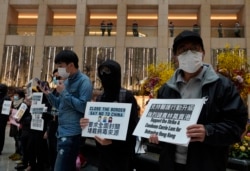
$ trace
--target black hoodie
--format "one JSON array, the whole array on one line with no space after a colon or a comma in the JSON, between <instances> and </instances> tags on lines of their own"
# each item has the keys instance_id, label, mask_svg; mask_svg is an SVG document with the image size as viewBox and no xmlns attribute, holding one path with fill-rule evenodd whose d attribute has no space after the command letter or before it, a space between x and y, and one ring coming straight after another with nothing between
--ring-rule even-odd
<instances>
[{"instance_id":1,"label":"black hoodie","mask_svg":"<svg viewBox=\"0 0 250 171\"><path fill-rule=\"evenodd\" d=\"M104 91L100 97L97 97L97 101L106 102L114 102L127 103L131 103L132 105L126 140L124 141L112 140L112 144L108 145L100 145L97 141L97 147L100 153L100 160L99 158L100 166L99 170L118 171L127 171L132 170L132 166L133 158L135 153L135 149L136 137L132 135L133 131L135 128L138 121L138 115L137 104L136 100L131 92L122 88L121 87L121 68L119 64L115 61L111 60L107 60L101 64L98 68L98 75L101 80ZM120 101L119 97L121 89L126 91L124 100ZM102 67L107 67L107 72L102 72Z\"/></svg>"}]
</instances>

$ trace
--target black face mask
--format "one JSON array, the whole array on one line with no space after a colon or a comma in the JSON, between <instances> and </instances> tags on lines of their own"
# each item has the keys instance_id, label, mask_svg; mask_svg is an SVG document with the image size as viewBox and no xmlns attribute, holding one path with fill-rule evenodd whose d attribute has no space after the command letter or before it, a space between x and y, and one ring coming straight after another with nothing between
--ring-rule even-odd
<instances>
[{"instance_id":1,"label":"black face mask","mask_svg":"<svg viewBox=\"0 0 250 171\"><path fill-rule=\"evenodd\" d=\"M99 66L98 70L98 74L103 86L105 95L113 98L118 95L121 87L121 70L120 66L117 62L110 60L108 60Z\"/></svg>"}]
</instances>

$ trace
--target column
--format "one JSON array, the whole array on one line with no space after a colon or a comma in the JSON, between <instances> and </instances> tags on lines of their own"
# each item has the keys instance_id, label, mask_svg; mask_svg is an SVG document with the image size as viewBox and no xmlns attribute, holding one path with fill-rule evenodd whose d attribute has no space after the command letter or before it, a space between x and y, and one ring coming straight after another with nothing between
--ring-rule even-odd
<instances>
[{"instance_id":1,"label":"column","mask_svg":"<svg viewBox=\"0 0 250 171\"><path fill-rule=\"evenodd\" d=\"M211 63L211 46L210 42L211 36L211 20L210 22L211 11L210 2L206 1L202 1L198 16L198 23L200 23L201 32L201 38L202 36L205 51L205 55L204 62L207 63Z\"/></svg>"},{"instance_id":2,"label":"column","mask_svg":"<svg viewBox=\"0 0 250 171\"><path fill-rule=\"evenodd\" d=\"M35 48L34 57L34 61L32 78L36 77L40 78L43 65L44 49L44 41L46 29L47 14L48 8L48 7L46 3L47 2L39 1L38 16L36 33Z\"/></svg>"},{"instance_id":3,"label":"column","mask_svg":"<svg viewBox=\"0 0 250 171\"><path fill-rule=\"evenodd\" d=\"M167 19L168 13L168 0L159 0L158 9L158 40L157 45L158 43L157 50L157 62L166 62L168 58L167 56L168 54L168 49L169 45L168 42L169 38L168 33L168 17Z\"/></svg>"},{"instance_id":4,"label":"column","mask_svg":"<svg viewBox=\"0 0 250 171\"><path fill-rule=\"evenodd\" d=\"M73 47L74 52L78 55L79 59L79 69L82 70L83 68L83 51L85 31L86 15L87 6L86 5L86 1L78 0L77 1L76 7L77 5L76 13L76 17L75 29L74 40L74 49Z\"/></svg>"}]
</instances>

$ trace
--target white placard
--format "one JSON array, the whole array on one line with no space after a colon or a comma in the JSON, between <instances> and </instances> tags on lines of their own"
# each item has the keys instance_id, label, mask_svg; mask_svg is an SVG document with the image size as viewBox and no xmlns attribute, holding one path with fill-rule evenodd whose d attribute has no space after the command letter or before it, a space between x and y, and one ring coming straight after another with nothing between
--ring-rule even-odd
<instances>
[{"instance_id":1,"label":"white placard","mask_svg":"<svg viewBox=\"0 0 250 171\"><path fill-rule=\"evenodd\" d=\"M46 107L45 108L45 104L38 104L34 105L35 104L31 105L30 109L30 113L33 114L42 114L44 111Z\"/></svg>"},{"instance_id":2,"label":"white placard","mask_svg":"<svg viewBox=\"0 0 250 171\"><path fill-rule=\"evenodd\" d=\"M10 112L12 101L6 100L4 100L2 107L2 109L1 114L5 115L9 115L10 113Z\"/></svg>"},{"instance_id":3,"label":"white placard","mask_svg":"<svg viewBox=\"0 0 250 171\"><path fill-rule=\"evenodd\" d=\"M190 140L190 139L186 134L186 128L190 125L197 123L198 118L200 114L202 107L206 99L151 99L147 105L145 110L142 116L133 133L133 135L148 138L152 134L157 134L159 141L161 141L180 145L187 146Z\"/></svg>"},{"instance_id":4,"label":"white placard","mask_svg":"<svg viewBox=\"0 0 250 171\"><path fill-rule=\"evenodd\" d=\"M21 121L20 120L25 112L27 108L27 105L24 103L23 102L15 114L14 117L17 121Z\"/></svg>"},{"instance_id":5,"label":"white placard","mask_svg":"<svg viewBox=\"0 0 250 171\"><path fill-rule=\"evenodd\" d=\"M117 103L97 102L88 102L86 107L85 114L84 118L89 118L89 125L85 128L82 131L82 136L86 137L90 137L99 136L103 138L119 140L125 140L127 132L131 109L132 104L126 103Z\"/></svg>"},{"instance_id":6,"label":"white placard","mask_svg":"<svg viewBox=\"0 0 250 171\"><path fill-rule=\"evenodd\" d=\"M44 120L42 118L42 114L32 114L31 127L29 127L33 130L36 130L43 131L44 127Z\"/></svg>"},{"instance_id":7,"label":"white placard","mask_svg":"<svg viewBox=\"0 0 250 171\"><path fill-rule=\"evenodd\" d=\"M42 104L43 93L41 92L36 92L32 93L32 104L30 105L37 105Z\"/></svg>"}]
</instances>

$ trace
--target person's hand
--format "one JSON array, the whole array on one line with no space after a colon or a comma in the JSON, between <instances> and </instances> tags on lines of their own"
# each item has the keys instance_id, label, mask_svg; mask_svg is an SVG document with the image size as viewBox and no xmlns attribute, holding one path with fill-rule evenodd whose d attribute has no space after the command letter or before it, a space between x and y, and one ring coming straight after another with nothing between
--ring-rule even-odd
<instances>
[{"instance_id":1,"label":"person's hand","mask_svg":"<svg viewBox=\"0 0 250 171\"><path fill-rule=\"evenodd\" d=\"M47 131L46 131L43 136L43 139L47 139L48 138L48 134Z\"/></svg>"},{"instance_id":2,"label":"person's hand","mask_svg":"<svg viewBox=\"0 0 250 171\"><path fill-rule=\"evenodd\" d=\"M200 124L193 124L195 125L191 125L187 127L187 136L191 138L190 142L194 142L196 141L203 142L205 138L206 132L204 125Z\"/></svg>"},{"instance_id":3,"label":"person's hand","mask_svg":"<svg viewBox=\"0 0 250 171\"><path fill-rule=\"evenodd\" d=\"M81 118L80 121L80 125L83 130L86 126L88 126L89 122L89 119L87 118Z\"/></svg>"},{"instance_id":4,"label":"person's hand","mask_svg":"<svg viewBox=\"0 0 250 171\"><path fill-rule=\"evenodd\" d=\"M63 84L64 81L63 80L59 80L57 85L56 89L59 94L65 89L64 82Z\"/></svg>"},{"instance_id":5,"label":"person's hand","mask_svg":"<svg viewBox=\"0 0 250 171\"><path fill-rule=\"evenodd\" d=\"M107 145L108 145L112 144L112 140L99 137L100 136L95 136L94 139L99 143L104 146Z\"/></svg>"},{"instance_id":6,"label":"person's hand","mask_svg":"<svg viewBox=\"0 0 250 171\"><path fill-rule=\"evenodd\" d=\"M158 136L155 134L151 134L149 138L149 141L150 143L159 144Z\"/></svg>"},{"instance_id":7,"label":"person's hand","mask_svg":"<svg viewBox=\"0 0 250 171\"><path fill-rule=\"evenodd\" d=\"M39 89L46 95L50 93L50 91L47 87L46 89L45 86L40 85L42 84L38 84Z\"/></svg>"}]
</instances>

